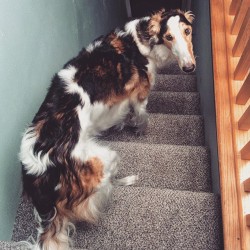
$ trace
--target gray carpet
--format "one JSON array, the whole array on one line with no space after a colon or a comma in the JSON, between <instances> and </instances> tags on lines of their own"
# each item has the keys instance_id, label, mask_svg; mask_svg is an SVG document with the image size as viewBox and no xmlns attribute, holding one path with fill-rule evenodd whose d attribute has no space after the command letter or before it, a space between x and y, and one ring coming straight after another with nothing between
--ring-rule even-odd
<instances>
[{"instance_id":1,"label":"gray carpet","mask_svg":"<svg viewBox=\"0 0 250 250\"><path fill-rule=\"evenodd\" d=\"M1 249L6 250L27 250L23 247L17 246L17 243L13 242L8 242L0 241L0 249L3 250Z\"/></svg>"},{"instance_id":2,"label":"gray carpet","mask_svg":"<svg viewBox=\"0 0 250 250\"><path fill-rule=\"evenodd\" d=\"M190 145L199 146L204 145L204 138L203 117L196 115L181 115L159 114L149 114L149 125L146 132L145 136L137 136L134 132L133 128L125 128L122 132L114 130L108 132L103 138L106 140L143 143L152 144L162 144L185 145Z\"/></svg>"},{"instance_id":3,"label":"gray carpet","mask_svg":"<svg viewBox=\"0 0 250 250\"><path fill-rule=\"evenodd\" d=\"M200 103L199 94L195 92L168 92L156 91L152 91L152 92L148 100L148 112L153 113L177 114L182 115L196 115L200 114L199 103Z\"/></svg>"},{"instance_id":4,"label":"gray carpet","mask_svg":"<svg viewBox=\"0 0 250 250\"><path fill-rule=\"evenodd\" d=\"M163 188L183 190L198 191L210 192L211 190L210 163L209 165L209 153L207 148L199 146L181 146L154 144L148 144L133 142L112 142L114 141L106 143L113 149L119 152L121 159L119 167L118 178L121 178L127 175L139 174L139 179L135 186L144 187ZM199 171L197 171L197 166L199 166Z\"/></svg>"},{"instance_id":5,"label":"gray carpet","mask_svg":"<svg viewBox=\"0 0 250 250\"><path fill-rule=\"evenodd\" d=\"M156 83L157 83L153 88L153 90L158 91L164 91L183 92L195 92L197 91L196 82L196 76L194 75L173 75L161 74L157 74L156 77Z\"/></svg>"},{"instance_id":6,"label":"gray carpet","mask_svg":"<svg viewBox=\"0 0 250 250\"><path fill-rule=\"evenodd\" d=\"M221 241L219 232L220 228L219 199L213 195L208 193L197 193L182 191L175 191L167 189L162 189L135 187L122 187L116 189L113 196L113 200L110 207L106 213L104 218L100 220L99 225L90 225L83 223L79 224L77 229L79 233L75 235L75 243L76 247L83 247L89 249L167 249L174 249L178 250L187 249L202 249L211 250L220 249L219 241Z\"/></svg>"},{"instance_id":7,"label":"gray carpet","mask_svg":"<svg viewBox=\"0 0 250 250\"><path fill-rule=\"evenodd\" d=\"M100 138L102 144L108 145L113 149L119 152L121 160L118 177L134 174L139 174L139 181L133 186L115 188L110 204L97 225L82 223L77 224L77 232L74 236L74 249L105 250L141 249L194 250L215 250L223 249L222 229L220 203L220 198L211 192L211 176L209 151L204 144L204 134L203 119L200 114L199 95L196 91L196 75L183 75L174 63L169 69L160 71L168 74L159 74L156 78L157 83L149 99L148 109L149 113L149 126L145 135L136 136L132 128L126 128L122 133L112 129ZM36 233L31 203L21 199L12 238L13 242L27 239L32 234L35 238ZM13 243L0 242L0 249L20 249L9 246Z\"/></svg>"}]
</instances>

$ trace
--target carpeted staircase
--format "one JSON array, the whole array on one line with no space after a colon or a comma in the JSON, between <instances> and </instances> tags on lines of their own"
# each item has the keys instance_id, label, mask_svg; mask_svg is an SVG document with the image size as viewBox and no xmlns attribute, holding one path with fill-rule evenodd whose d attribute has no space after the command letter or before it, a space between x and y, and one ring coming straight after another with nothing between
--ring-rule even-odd
<instances>
[{"instance_id":1,"label":"carpeted staircase","mask_svg":"<svg viewBox=\"0 0 250 250\"><path fill-rule=\"evenodd\" d=\"M146 135L138 137L130 129L120 132L112 131L103 136L102 143L107 144L120 153L121 161L118 177L123 177L128 175L139 174L139 180L134 186L116 187L110 204L97 226L84 223L79 223L74 238L74 249L91 249L112 250L139 249L198 250L212 250L223 249L223 242L220 205L220 197L212 193L209 155L209 151L204 145L204 136L203 119L200 115L199 102L199 95L196 91L196 75L183 75L175 64L171 64L169 69L160 72L157 77L157 83L150 96L148 105L149 117L149 125ZM19 206L12 241L26 240L31 234L35 237L36 233L31 205L22 200ZM18 249L13 242L11 243L1 242L0 249Z\"/></svg>"}]
</instances>

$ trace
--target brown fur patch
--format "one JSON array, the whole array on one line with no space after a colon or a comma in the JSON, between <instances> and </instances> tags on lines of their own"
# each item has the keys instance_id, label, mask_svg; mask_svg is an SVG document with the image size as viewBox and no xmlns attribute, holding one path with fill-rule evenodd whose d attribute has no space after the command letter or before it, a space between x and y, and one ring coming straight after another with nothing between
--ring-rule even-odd
<instances>
[{"instance_id":1,"label":"brown fur patch","mask_svg":"<svg viewBox=\"0 0 250 250\"><path fill-rule=\"evenodd\" d=\"M36 135L39 136L40 132L44 125L44 123L47 121L44 119L39 121L38 121L35 126L34 128L35 128Z\"/></svg>"},{"instance_id":2,"label":"brown fur patch","mask_svg":"<svg viewBox=\"0 0 250 250\"><path fill-rule=\"evenodd\" d=\"M61 188L59 189L61 200L61 205L65 204L64 205L67 209L71 209L71 208L76 206L93 193L103 177L103 165L100 159L96 157L94 157L83 163L80 161L75 160L74 168L75 172L74 175L70 173L66 174L66 176L62 175L60 179ZM68 162L64 162L65 166L69 164ZM65 199L67 196L70 200Z\"/></svg>"},{"instance_id":3,"label":"brown fur patch","mask_svg":"<svg viewBox=\"0 0 250 250\"><path fill-rule=\"evenodd\" d=\"M189 42L188 45L188 50L190 54L192 57L192 59L195 65L195 59L193 51L193 47L192 42Z\"/></svg>"},{"instance_id":4,"label":"brown fur patch","mask_svg":"<svg viewBox=\"0 0 250 250\"><path fill-rule=\"evenodd\" d=\"M136 88L139 83L139 73L136 67L132 67L131 72L132 70L132 75L130 79L126 84L125 86L125 90L128 94L128 96L131 92L132 91Z\"/></svg>"},{"instance_id":5,"label":"brown fur patch","mask_svg":"<svg viewBox=\"0 0 250 250\"><path fill-rule=\"evenodd\" d=\"M115 49L118 54L120 54L124 53L124 46L122 41L116 34L112 33L109 37L109 41L110 43Z\"/></svg>"},{"instance_id":6,"label":"brown fur patch","mask_svg":"<svg viewBox=\"0 0 250 250\"><path fill-rule=\"evenodd\" d=\"M149 79L143 78L145 79L140 79L140 84L136 87L132 93L131 98L132 99L137 99L135 100L141 102L143 101L148 97L150 90L150 84L148 80Z\"/></svg>"},{"instance_id":7,"label":"brown fur patch","mask_svg":"<svg viewBox=\"0 0 250 250\"><path fill-rule=\"evenodd\" d=\"M125 93L122 95L117 95L113 90L110 95L106 100L104 103L110 107L111 107L116 104L121 102L127 98L128 97L127 93Z\"/></svg>"},{"instance_id":8,"label":"brown fur patch","mask_svg":"<svg viewBox=\"0 0 250 250\"><path fill-rule=\"evenodd\" d=\"M127 98L128 98L131 92L135 87L139 81L139 75L137 69L134 67L132 67L131 72L132 70L132 75L129 81L125 84L124 93L119 95L117 95L113 90L111 93L105 101L104 103L110 107L116 104L121 102ZM119 63L117 66L118 74L120 78L121 81L122 79L121 70L121 66Z\"/></svg>"},{"instance_id":9,"label":"brown fur patch","mask_svg":"<svg viewBox=\"0 0 250 250\"><path fill-rule=\"evenodd\" d=\"M161 28L160 24L161 18L162 20L162 15L165 11L165 9L163 9L159 11L154 13L155 14L151 15L149 25L149 30L148 30L150 35L155 35L159 33Z\"/></svg>"},{"instance_id":10,"label":"brown fur patch","mask_svg":"<svg viewBox=\"0 0 250 250\"><path fill-rule=\"evenodd\" d=\"M87 167L86 169L88 169L84 174L81 179L83 180L83 184L85 187L85 189L92 189L96 187L101 181L101 180L103 177L103 165L102 161L98 158L96 157L94 157L90 159L85 163Z\"/></svg>"},{"instance_id":11,"label":"brown fur patch","mask_svg":"<svg viewBox=\"0 0 250 250\"><path fill-rule=\"evenodd\" d=\"M148 77L144 77L140 76L137 69L135 67L134 69L134 73L129 82L126 84L125 88L128 92L128 94L132 100L141 102L145 100L148 97L150 89L150 83Z\"/></svg>"},{"instance_id":12,"label":"brown fur patch","mask_svg":"<svg viewBox=\"0 0 250 250\"><path fill-rule=\"evenodd\" d=\"M118 63L117 65L118 79L121 80L122 80L122 74L121 67L121 63Z\"/></svg>"},{"instance_id":13,"label":"brown fur patch","mask_svg":"<svg viewBox=\"0 0 250 250\"><path fill-rule=\"evenodd\" d=\"M74 177L71 179L70 186L67 185L67 177L61 177L60 180L61 188L59 189L60 195L63 198L56 203L57 215L61 218L66 218L70 221L81 220L85 220L90 222L94 222L96 218L94 217L93 212L89 210L88 206L90 198L95 194L97 186L99 185L103 177L103 164L101 160L97 157L93 157L84 163L84 165L79 162L76 163L77 173L78 176L77 181ZM70 189L70 202L64 197L67 197L68 189ZM54 228L58 224L55 219ZM83 193L81 190L82 187Z\"/></svg>"},{"instance_id":14,"label":"brown fur patch","mask_svg":"<svg viewBox=\"0 0 250 250\"><path fill-rule=\"evenodd\" d=\"M57 119L55 120L61 120L63 118L64 114L65 113L57 113L53 116Z\"/></svg>"},{"instance_id":15,"label":"brown fur patch","mask_svg":"<svg viewBox=\"0 0 250 250\"><path fill-rule=\"evenodd\" d=\"M179 9L176 11L182 15L184 15L187 20L192 24L194 20L194 16L195 17L193 13L191 12L193 11L186 11L186 12Z\"/></svg>"},{"instance_id":16,"label":"brown fur patch","mask_svg":"<svg viewBox=\"0 0 250 250\"><path fill-rule=\"evenodd\" d=\"M131 72L132 70L132 75L130 79L126 84L124 89L124 93L121 95L116 95L113 91L111 94L105 102L106 105L111 106L112 106L120 102L121 102L127 98L132 99L135 101L137 101L141 102L146 99L149 94L150 88L150 83L148 77L141 77L136 67L132 67Z\"/></svg>"},{"instance_id":17,"label":"brown fur patch","mask_svg":"<svg viewBox=\"0 0 250 250\"><path fill-rule=\"evenodd\" d=\"M190 11L186 11L188 12L184 12L184 15L187 20L192 24L194 20L194 14Z\"/></svg>"}]
</instances>

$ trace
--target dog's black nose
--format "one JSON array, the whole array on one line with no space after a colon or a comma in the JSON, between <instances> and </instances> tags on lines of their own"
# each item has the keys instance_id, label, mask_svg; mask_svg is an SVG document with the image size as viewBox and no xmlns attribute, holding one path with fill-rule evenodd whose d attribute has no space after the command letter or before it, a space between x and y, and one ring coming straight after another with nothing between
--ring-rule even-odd
<instances>
[{"instance_id":1,"label":"dog's black nose","mask_svg":"<svg viewBox=\"0 0 250 250\"><path fill-rule=\"evenodd\" d=\"M189 66L184 66L182 69L184 72L189 73L194 71L195 69L195 65L193 64L189 65L191 66L187 65Z\"/></svg>"}]
</instances>

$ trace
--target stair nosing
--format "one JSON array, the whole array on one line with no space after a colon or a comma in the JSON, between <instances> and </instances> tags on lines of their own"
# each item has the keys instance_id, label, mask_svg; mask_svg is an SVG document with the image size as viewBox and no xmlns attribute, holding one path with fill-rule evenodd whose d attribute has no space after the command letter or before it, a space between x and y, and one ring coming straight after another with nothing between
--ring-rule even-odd
<instances>
[{"instance_id":1,"label":"stair nosing","mask_svg":"<svg viewBox=\"0 0 250 250\"><path fill-rule=\"evenodd\" d=\"M131 189L144 189L153 190L157 191L157 190L161 192L167 191L174 192L172 193L177 192L186 193L191 195L200 194L204 194L208 196L219 197L220 197L220 194L215 193L211 192L199 191L186 190L176 189L167 188L153 187L149 187L145 186L141 187L142 186L135 186L131 185L129 186L125 186L127 187L121 186L117 186L113 188L116 189L120 189L124 188Z\"/></svg>"}]
</instances>

